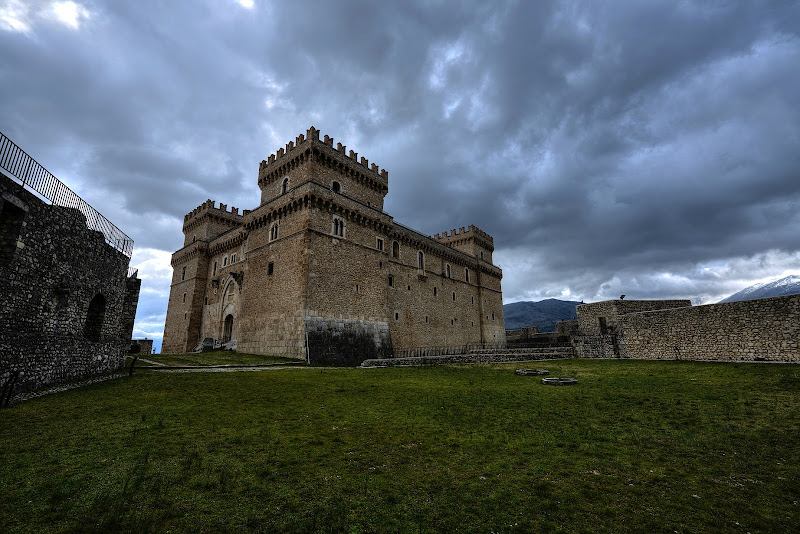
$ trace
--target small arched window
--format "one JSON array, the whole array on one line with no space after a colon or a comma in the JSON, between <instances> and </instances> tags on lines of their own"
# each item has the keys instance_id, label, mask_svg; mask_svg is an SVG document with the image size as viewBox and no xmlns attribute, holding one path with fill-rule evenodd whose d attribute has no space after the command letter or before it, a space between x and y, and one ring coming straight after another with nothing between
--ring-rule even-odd
<instances>
[{"instance_id":1,"label":"small arched window","mask_svg":"<svg viewBox=\"0 0 800 534\"><path fill-rule=\"evenodd\" d=\"M424 269L424 255L422 251L418 251L418 268L420 269Z\"/></svg>"},{"instance_id":2,"label":"small arched window","mask_svg":"<svg viewBox=\"0 0 800 534\"><path fill-rule=\"evenodd\" d=\"M276 222L271 225L270 230L270 236L269 240L272 241L277 239L279 234L279 226L277 222Z\"/></svg>"},{"instance_id":3,"label":"small arched window","mask_svg":"<svg viewBox=\"0 0 800 534\"><path fill-rule=\"evenodd\" d=\"M400 247L398 242L397 241L393 241L392 248L392 257L398 259L399 259L400 253Z\"/></svg>"},{"instance_id":4,"label":"small arched window","mask_svg":"<svg viewBox=\"0 0 800 534\"><path fill-rule=\"evenodd\" d=\"M339 182L337 181L333 181L332 184L332 189L333 191L338 193L341 192L341 186Z\"/></svg>"},{"instance_id":5,"label":"small arched window","mask_svg":"<svg viewBox=\"0 0 800 534\"><path fill-rule=\"evenodd\" d=\"M467 268L465 268L465 282L469 283L469 269Z\"/></svg>"},{"instance_id":6,"label":"small arched window","mask_svg":"<svg viewBox=\"0 0 800 534\"><path fill-rule=\"evenodd\" d=\"M231 262L232 264L236 262L237 260L237 254L235 253L234 252L231 256Z\"/></svg>"},{"instance_id":7,"label":"small arched window","mask_svg":"<svg viewBox=\"0 0 800 534\"><path fill-rule=\"evenodd\" d=\"M228 262L228 256L227 254L223 256L223 261L222 265L223 267L227 266Z\"/></svg>"},{"instance_id":8,"label":"small arched window","mask_svg":"<svg viewBox=\"0 0 800 534\"><path fill-rule=\"evenodd\" d=\"M451 278L451 266L448 264L446 264L445 273L446 278Z\"/></svg>"},{"instance_id":9,"label":"small arched window","mask_svg":"<svg viewBox=\"0 0 800 534\"><path fill-rule=\"evenodd\" d=\"M281 190L281 194L285 194L288 192L288 188L289 182L288 178L287 178L283 180Z\"/></svg>"}]
</instances>

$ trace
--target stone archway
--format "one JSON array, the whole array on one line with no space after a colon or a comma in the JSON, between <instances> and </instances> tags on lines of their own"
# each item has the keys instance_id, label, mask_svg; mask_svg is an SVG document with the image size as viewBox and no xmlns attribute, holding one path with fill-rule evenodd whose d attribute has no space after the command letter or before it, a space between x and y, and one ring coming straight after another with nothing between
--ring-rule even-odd
<instances>
[{"instance_id":1,"label":"stone archway","mask_svg":"<svg viewBox=\"0 0 800 534\"><path fill-rule=\"evenodd\" d=\"M217 326L217 338L224 344L236 340L238 324L237 323L240 293L240 284L234 275L231 275L223 286L223 291L221 300Z\"/></svg>"}]
</instances>

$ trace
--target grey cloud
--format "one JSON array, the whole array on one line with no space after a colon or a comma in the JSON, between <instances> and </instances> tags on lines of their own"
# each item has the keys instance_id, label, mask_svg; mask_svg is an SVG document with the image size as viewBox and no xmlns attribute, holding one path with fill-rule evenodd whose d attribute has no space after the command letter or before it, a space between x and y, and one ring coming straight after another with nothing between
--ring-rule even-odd
<instances>
[{"instance_id":1,"label":"grey cloud","mask_svg":"<svg viewBox=\"0 0 800 534\"><path fill-rule=\"evenodd\" d=\"M0 104L0 128L49 168L60 170L90 192L81 192L136 240L138 246L171 251L180 246L182 215L208 198L249 210L258 204L257 163L312 124L391 172L386 209L402 223L429 234L474 223L494 235L499 258L507 260L504 293L508 299L558 297L568 289L573 297L596 299L620 291L645 297L692 296L705 300L730 293L733 271L706 271L704 266L743 260L754 280L797 264L800 193L800 113L796 95L800 93L800 8L793 2L467 2L451 3L302 2L269 4L259 1L250 12L233 3L85 3L92 16L78 32L33 18L31 36L0 29L0 78L5 94ZM785 254L780 262L755 261L771 254ZM735 284L747 285L747 277L737 271Z\"/></svg>"}]
</instances>

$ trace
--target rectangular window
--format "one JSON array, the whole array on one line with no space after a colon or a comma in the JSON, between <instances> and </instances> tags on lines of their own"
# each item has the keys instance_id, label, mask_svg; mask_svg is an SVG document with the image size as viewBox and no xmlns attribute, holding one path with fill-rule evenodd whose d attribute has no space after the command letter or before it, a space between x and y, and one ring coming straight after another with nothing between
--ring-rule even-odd
<instances>
[{"instance_id":1,"label":"rectangular window","mask_svg":"<svg viewBox=\"0 0 800 534\"><path fill-rule=\"evenodd\" d=\"M268 267L268 275L273 275L274 271L274 262L269 262Z\"/></svg>"},{"instance_id":2,"label":"rectangular window","mask_svg":"<svg viewBox=\"0 0 800 534\"><path fill-rule=\"evenodd\" d=\"M185 280L186 271L186 267L183 267L182 270L181 280Z\"/></svg>"},{"instance_id":3,"label":"rectangular window","mask_svg":"<svg viewBox=\"0 0 800 534\"><path fill-rule=\"evenodd\" d=\"M216 276L217 270L217 261L214 261L213 266L213 271L212 276Z\"/></svg>"},{"instance_id":4,"label":"rectangular window","mask_svg":"<svg viewBox=\"0 0 800 534\"><path fill-rule=\"evenodd\" d=\"M377 248L379 251L383 251L384 249L384 240L380 238L377 238Z\"/></svg>"},{"instance_id":5,"label":"rectangular window","mask_svg":"<svg viewBox=\"0 0 800 534\"><path fill-rule=\"evenodd\" d=\"M388 285L389 287L393 287L393 277L394 276L390 275L388 277Z\"/></svg>"},{"instance_id":6,"label":"rectangular window","mask_svg":"<svg viewBox=\"0 0 800 534\"><path fill-rule=\"evenodd\" d=\"M231 256L231 263L235 263L237 258L237 254L235 253L234 252Z\"/></svg>"},{"instance_id":7,"label":"rectangular window","mask_svg":"<svg viewBox=\"0 0 800 534\"><path fill-rule=\"evenodd\" d=\"M183 295L183 303L187 302L186 301L186 297L187 295L185 292Z\"/></svg>"}]
</instances>

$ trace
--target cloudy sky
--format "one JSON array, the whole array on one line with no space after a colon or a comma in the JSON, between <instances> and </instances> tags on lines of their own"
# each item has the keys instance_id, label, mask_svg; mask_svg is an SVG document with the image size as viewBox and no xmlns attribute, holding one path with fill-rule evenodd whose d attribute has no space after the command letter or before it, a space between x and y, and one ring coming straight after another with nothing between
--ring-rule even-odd
<instances>
[{"instance_id":1,"label":"cloudy sky","mask_svg":"<svg viewBox=\"0 0 800 534\"><path fill-rule=\"evenodd\" d=\"M473 223L495 236L495 262L504 269L503 289L505 302L551 298L592 301L610 298L690 298L696 304L714 302L754 282L800 273L800 3L785 1L419 1L328 1L206 0L188 1L0 0L0 129L132 237L143 284L135 336L161 339L171 274L170 255L182 245L182 216L208 198L247 210L258 206L257 164L312 125L390 172L386 209L396 220L428 235Z\"/></svg>"}]
</instances>

